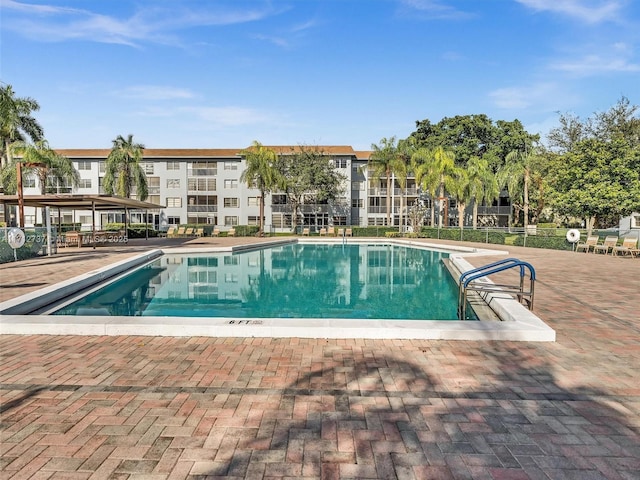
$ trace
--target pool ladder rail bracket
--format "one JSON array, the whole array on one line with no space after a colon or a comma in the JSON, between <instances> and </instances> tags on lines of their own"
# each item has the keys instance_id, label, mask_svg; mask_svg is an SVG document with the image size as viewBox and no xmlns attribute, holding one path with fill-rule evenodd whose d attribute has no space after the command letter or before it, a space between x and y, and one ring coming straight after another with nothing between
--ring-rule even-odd
<instances>
[{"instance_id":1,"label":"pool ladder rail bracket","mask_svg":"<svg viewBox=\"0 0 640 480\"><path fill-rule=\"evenodd\" d=\"M476 292L486 301L490 294L504 294L509 295L517 299L519 303L525 305L529 310L533 310L534 298L534 289L536 276L535 271L532 265L528 263L515 258L509 258L466 271L460 275L459 282L458 319L463 320L467 319L466 314L468 291ZM515 285L511 284L498 284L489 282L487 276L508 270L513 268L519 268L520 279L519 284ZM525 286L525 281L528 271L528 290Z\"/></svg>"}]
</instances>

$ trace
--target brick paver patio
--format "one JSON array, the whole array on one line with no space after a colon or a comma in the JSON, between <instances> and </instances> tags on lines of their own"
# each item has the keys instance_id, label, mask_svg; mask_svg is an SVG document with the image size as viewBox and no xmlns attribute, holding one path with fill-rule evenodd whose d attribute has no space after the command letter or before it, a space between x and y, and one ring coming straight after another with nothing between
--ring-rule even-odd
<instances>
[{"instance_id":1,"label":"brick paver patio","mask_svg":"<svg viewBox=\"0 0 640 480\"><path fill-rule=\"evenodd\" d=\"M0 335L2 412L0 477L49 479L314 478L333 479L640 479L640 259L510 247L511 255L533 263L538 273L535 312L558 332L557 343L355 340L41 336ZM54 257L0 265L0 301L98 267L149 247L150 242L138 241L125 248L69 249ZM194 244L240 242L244 239L206 239L190 241ZM494 259L473 258L477 266ZM158 239L163 246L178 242Z\"/></svg>"}]
</instances>

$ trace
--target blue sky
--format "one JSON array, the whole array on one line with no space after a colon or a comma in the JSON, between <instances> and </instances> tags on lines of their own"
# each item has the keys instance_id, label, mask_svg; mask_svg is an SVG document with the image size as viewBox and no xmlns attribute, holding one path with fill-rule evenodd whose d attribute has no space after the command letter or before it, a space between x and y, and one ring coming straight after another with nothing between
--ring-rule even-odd
<instances>
[{"instance_id":1,"label":"blue sky","mask_svg":"<svg viewBox=\"0 0 640 480\"><path fill-rule=\"evenodd\" d=\"M0 80L13 86L16 95L34 97L42 107L36 115L52 148L109 148L115 136L131 134L148 148L242 148L257 140L268 145L348 145L365 150L385 136L408 137L418 120L427 119L434 123L448 116L485 113L494 120L521 120L529 132L545 134L557 124L558 112L575 114L584 118L613 106L624 94L634 104L640 103L640 0L287 0L256 1L183 0L0 0Z\"/></svg>"}]
</instances>

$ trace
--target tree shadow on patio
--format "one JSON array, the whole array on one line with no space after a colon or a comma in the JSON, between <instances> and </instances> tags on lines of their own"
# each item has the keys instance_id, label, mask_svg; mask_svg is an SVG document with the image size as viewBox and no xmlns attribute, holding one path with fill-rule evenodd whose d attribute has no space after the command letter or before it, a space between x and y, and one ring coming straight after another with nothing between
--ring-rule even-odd
<instances>
[{"instance_id":1,"label":"tree shadow on patio","mask_svg":"<svg viewBox=\"0 0 640 480\"><path fill-rule=\"evenodd\" d=\"M282 388L258 388L254 405L247 392L237 403L235 416L246 410L247 420L244 425L211 428L219 440L208 445L217 449L214 468L202 473L202 477L219 476L243 478L259 478L272 476L338 478L605 478L632 479L640 469L640 440L637 414L624 405L624 400L594 389L563 389L554 378L553 367L535 348L508 347L497 343L484 343L456 352L456 343L425 342L424 347L398 351L398 357L378 355L373 346L363 358L348 357L350 349L327 345L325 357L313 363L315 368Z\"/></svg>"}]
</instances>

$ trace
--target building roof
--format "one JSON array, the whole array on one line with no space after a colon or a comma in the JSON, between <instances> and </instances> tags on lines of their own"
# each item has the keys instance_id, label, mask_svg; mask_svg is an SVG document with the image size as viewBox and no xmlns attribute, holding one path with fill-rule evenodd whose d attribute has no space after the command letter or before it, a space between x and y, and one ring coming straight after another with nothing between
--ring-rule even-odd
<instances>
[{"instance_id":1,"label":"building roof","mask_svg":"<svg viewBox=\"0 0 640 480\"><path fill-rule=\"evenodd\" d=\"M66 209L87 210L120 210L124 209L141 210L161 209L163 206L147 202L111 195L99 195L71 194L59 195L50 194L46 195L24 195L23 197L25 206L34 207L53 207ZM18 205L18 195L0 195L0 203L12 205Z\"/></svg>"},{"instance_id":2,"label":"building roof","mask_svg":"<svg viewBox=\"0 0 640 480\"><path fill-rule=\"evenodd\" d=\"M241 156L240 151L251 148L251 146L243 148L211 149L160 149L144 148L143 153L143 159L164 158L231 158L240 160ZM329 146L321 145L317 146L283 145L278 146L264 146L280 154L289 154L293 152L299 152L302 148L307 148L319 151L326 154L355 156L356 153L351 146ZM93 158L106 159L112 149L55 149L56 152L68 158Z\"/></svg>"},{"instance_id":3,"label":"building roof","mask_svg":"<svg viewBox=\"0 0 640 480\"><path fill-rule=\"evenodd\" d=\"M143 151L143 157L147 159L156 158L225 158L236 157L240 159L239 153L242 149L241 148L235 149L155 149L145 148ZM70 158L106 158L112 149L55 149L57 153Z\"/></svg>"}]
</instances>

